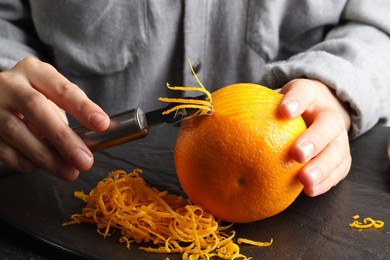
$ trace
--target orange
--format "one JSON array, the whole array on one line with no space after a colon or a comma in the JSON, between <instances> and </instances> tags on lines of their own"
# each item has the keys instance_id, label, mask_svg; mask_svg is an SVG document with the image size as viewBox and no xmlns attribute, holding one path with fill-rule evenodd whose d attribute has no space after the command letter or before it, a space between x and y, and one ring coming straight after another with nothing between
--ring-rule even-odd
<instances>
[{"instance_id":1,"label":"orange","mask_svg":"<svg viewBox=\"0 0 390 260\"><path fill-rule=\"evenodd\" d=\"M226 221L240 223L251 222L272 216L286 209L296 198L304 188L297 178L298 171L304 166L292 160L289 150L292 143L306 128L305 123L301 117L290 120L281 118L278 114L278 106L283 98L282 94L262 86L254 84L235 84L220 89L212 93L213 111L211 115L193 118L184 122L178 134L174 155L176 171L183 190L192 202L199 205L219 219Z\"/></svg>"}]
</instances>

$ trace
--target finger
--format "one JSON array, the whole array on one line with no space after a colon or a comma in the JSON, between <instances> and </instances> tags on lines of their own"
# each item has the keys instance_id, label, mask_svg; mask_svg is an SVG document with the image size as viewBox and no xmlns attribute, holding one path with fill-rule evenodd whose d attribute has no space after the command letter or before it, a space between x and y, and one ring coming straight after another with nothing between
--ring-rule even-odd
<instances>
[{"instance_id":1,"label":"finger","mask_svg":"<svg viewBox=\"0 0 390 260\"><path fill-rule=\"evenodd\" d=\"M349 150L348 138L345 132L343 133L331 143L315 158L306 165L299 173L299 178L304 187L304 192L309 196L316 196L324 193L330 189L343 179L344 179L350 170L351 162L351 158Z\"/></svg>"},{"instance_id":2,"label":"finger","mask_svg":"<svg viewBox=\"0 0 390 260\"><path fill-rule=\"evenodd\" d=\"M13 107L14 111L19 111L28 121L30 123L34 125L37 129L53 146L61 155L65 160L81 171L85 171L91 168L93 163L93 158L92 154L81 139L64 121L56 109L53 109L53 103L48 100L43 94L30 87L26 86L28 82L21 80L16 82L14 88L18 90L9 93L10 100L8 106Z\"/></svg>"},{"instance_id":3,"label":"finger","mask_svg":"<svg viewBox=\"0 0 390 260\"><path fill-rule=\"evenodd\" d=\"M318 196L325 193L335 186L342 180L345 178L349 171L345 169L348 168L346 163L343 163L343 164L333 170L331 175L322 182L314 186L304 186L304 193L309 196L312 197Z\"/></svg>"},{"instance_id":4,"label":"finger","mask_svg":"<svg viewBox=\"0 0 390 260\"><path fill-rule=\"evenodd\" d=\"M343 120L336 115L332 109L326 109L318 113L315 120L305 132L301 134L293 144L291 148L291 153L294 159L298 162L303 163L308 161L318 154L321 151L335 138L345 129L342 128L343 124L339 122Z\"/></svg>"},{"instance_id":5,"label":"finger","mask_svg":"<svg viewBox=\"0 0 390 260\"><path fill-rule=\"evenodd\" d=\"M318 90L314 85L313 81L306 80L302 79L296 79L298 80L293 80L287 83L281 90L281 92L284 96L279 106L279 112L283 117L288 118L294 118L302 114L315 102L318 95Z\"/></svg>"},{"instance_id":6,"label":"finger","mask_svg":"<svg viewBox=\"0 0 390 260\"><path fill-rule=\"evenodd\" d=\"M78 170L69 165L69 163L65 162L54 149L46 145L36 138L34 134L29 129L20 118L5 110L0 110L0 120L2 123L0 126L0 136L6 137L6 139L2 138L2 141L6 150L1 156L1 160L17 169L18 159L24 157L17 157L18 154L22 154L36 165L41 167L64 180L74 180L79 174Z\"/></svg>"},{"instance_id":7,"label":"finger","mask_svg":"<svg viewBox=\"0 0 390 260\"><path fill-rule=\"evenodd\" d=\"M32 58L31 59L24 59L27 76L34 88L35 88L59 106L72 115L82 124L89 129L96 131L103 131L107 129L109 125L109 118L105 112L98 106L90 100L82 90L68 80L53 67L48 64Z\"/></svg>"},{"instance_id":8,"label":"finger","mask_svg":"<svg viewBox=\"0 0 390 260\"><path fill-rule=\"evenodd\" d=\"M37 167L33 162L21 153L10 146L1 139L0 140L0 160L1 162L18 171L27 173L32 171L36 169Z\"/></svg>"},{"instance_id":9,"label":"finger","mask_svg":"<svg viewBox=\"0 0 390 260\"><path fill-rule=\"evenodd\" d=\"M47 144L49 144L46 139L45 137L40 131L33 123L30 123L28 119L22 115L19 117L22 118L25 124L36 137L38 139ZM53 109L53 111L57 111L59 115L65 124L68 125L68 120L65 113L61 110L60 112L58 108L52 101L48 100L51 105L51 106Z\"/></svg>"}]
</instances>

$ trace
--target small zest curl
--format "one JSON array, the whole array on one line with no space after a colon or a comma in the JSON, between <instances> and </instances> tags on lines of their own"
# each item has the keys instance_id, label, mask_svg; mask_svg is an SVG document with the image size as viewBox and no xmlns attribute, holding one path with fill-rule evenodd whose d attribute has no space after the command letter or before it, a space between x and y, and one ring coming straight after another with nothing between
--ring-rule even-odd
<instances>
[{"instance_id":1,"label":"small zest curl","mask_svg":"<svg viewBox=\"0 0 390 260\"><path fill-rule=\"evenodd\" d=\"M262 247L270 246L273 242L273 239L271 238L270 242L261 242L248 239L244 238L238 238L237 241L238 244L245 244L257 246Z\"/></svg>"},{"instance_id":2,"label":"small zest curl","mask_svg":"<svg viewBox=\"0 0 390 260\"><path fill-rule=\"evenodd\" d=\"M370 217L367 217L363 219L363 223L359 221L360 216L358 215L354 215L352 218L354 219L352 223L351 223L348 225L352 228L359 229L360 232L361 230L366 229L373 228L378 229L383 228L384 224L384 222L380 220L375 220Z\"/></svg>"}]
</instances>

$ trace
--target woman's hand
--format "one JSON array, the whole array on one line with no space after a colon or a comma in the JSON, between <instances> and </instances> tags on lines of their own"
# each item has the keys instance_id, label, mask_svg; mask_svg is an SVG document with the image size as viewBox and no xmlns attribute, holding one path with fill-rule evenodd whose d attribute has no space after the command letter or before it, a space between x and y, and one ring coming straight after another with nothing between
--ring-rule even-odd
<instances>
[{"instance_id":1,"label":"woman's hand","mask_svg":"<svg viewBox=\"0 0 390 260\"><path fill-rule=\"evenodd\" d=\"M109 118L98 106L88 99L84 92L75 85L70 82L53 67L34 58L26 58L18 63L11 70L0 73L0 161L17 170L24 172L28 172L40 167L64 180L73 180L77 178L80 171L87 171L93 165L93 155L79 137L68 126L64 110L68 112L89 129L96 131L104 131L109 125Z\"/></svg>"},{"instance_id":2,"label":"woman's hand","mask_svg":"<svg viewBox=\"0 0 390 260\"><path fill-rule=\"evenodd\" d=\"M281 90L281 93L285 94L279 108L280 114L286 118L292 118L301 115L309 128L293 143L291 150L294 159L298 162L303 163L308 162L302 169L299 174L299 178L304 186L304 192L309 196L316 196L326 192L347 176L351 166L351 158L349 146L348 132L351 122L350 117L347 111L327 86L319 81L304 79L299 79L288 82Z\"/></svg>"}]
</instances>

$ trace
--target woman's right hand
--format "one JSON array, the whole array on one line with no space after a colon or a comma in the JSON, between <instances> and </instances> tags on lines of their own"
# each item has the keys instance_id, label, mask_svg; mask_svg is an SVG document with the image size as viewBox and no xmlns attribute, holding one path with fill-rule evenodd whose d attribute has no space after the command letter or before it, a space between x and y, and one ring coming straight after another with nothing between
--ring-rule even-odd
<instances>
[{"instance_id":1,"label":"woman's right hand","mask_svg":"<svg viewBox=\"0 0 390 260\"><path fill-rule=\"evenodd\" d=\"M26 58L17 63L11 70L0 73L0 161L14 169L24 172L29 172L40 167L62 179L70 181L76 179L81 171L85 171L91 168L93 163L93 156L91 152L80 138L68 125L64 110L71 114L82 124L90 130L103 131L109 127L109 118L105 112L88 98L83 91L64 77L52 66L33 58Z\"/></svg>"}]
</instances>

